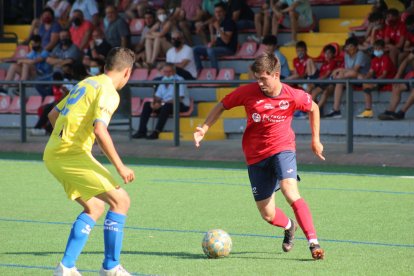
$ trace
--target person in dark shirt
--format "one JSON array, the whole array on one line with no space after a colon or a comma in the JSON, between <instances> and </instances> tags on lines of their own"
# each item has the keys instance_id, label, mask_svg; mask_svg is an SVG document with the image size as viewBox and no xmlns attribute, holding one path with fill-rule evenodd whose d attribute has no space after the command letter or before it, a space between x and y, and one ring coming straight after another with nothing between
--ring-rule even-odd
<instances>
[{"instance_id":1,"label":"person in dark shirt","mask_svg":"<svg viewBox=\"0 0 414 276\"><path fill-rule=\"evenodd\" d=\"M254 13L250 7L246 4L246 0L228 0L226 13L227 17L231 19L235 22L236 22L237 28L239 30L247 29L251 29L255 28L254 19Z\"/></svg>"}]
</instances>

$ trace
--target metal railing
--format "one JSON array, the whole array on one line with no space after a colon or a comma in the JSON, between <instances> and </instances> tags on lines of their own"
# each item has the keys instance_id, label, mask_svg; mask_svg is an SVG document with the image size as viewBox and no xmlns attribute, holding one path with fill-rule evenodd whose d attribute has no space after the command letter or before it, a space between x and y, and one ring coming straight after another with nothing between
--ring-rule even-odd
<instances>
[{"instance_id":1,"label":"metal railing","mask_svg":"<svg viewBox=\"0 0 414 276\"><path fill-rule=\"evenodd\" d=\"M356 79L330 80L283 80L282 83L293 84L344 84L346 94L345 98L346 108L346 135L347 153L353 153L353 91L350 86L365 83L370 84L386 84L407 83L411 85L414 83L414 79L410 79L406 80L402 79L374 79L360 80ZM180 84L193 85L213 84L234 85L245 84L253 82L253 80L210 81L191 81L187 80L179 81L176 80L172 81L129 81L128 84L133 87L149 87L160 84L174 84L174 90L173 126L174 137L173 142L175 146L180 146L180 140L179 119L180 115L179 106L180 100L178 87ZM26 99L26 87L29 87L37 85L70 84L76 84L76 82L60 81L0 81L0 85L11 85L19 87L20 95L22 99ZM20 113L20 134L21 142L23 143L27 141L26 125L26 108L25 101L21 100L20 105L21 110Z\"/></svg>"}]
</instances>

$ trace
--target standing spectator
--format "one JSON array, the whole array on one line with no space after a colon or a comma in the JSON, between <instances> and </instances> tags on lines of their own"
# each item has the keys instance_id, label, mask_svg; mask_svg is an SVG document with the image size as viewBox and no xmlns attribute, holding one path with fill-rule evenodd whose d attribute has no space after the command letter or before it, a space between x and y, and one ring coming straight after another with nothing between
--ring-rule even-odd
<instances>
[{"instance_id":1,"label":"standing spectator","mask_svg":"<svg viewBox=\"0 0 414 276\"><path fill-rule=\"evenodd\" d=\"M310 27L313 23L313 16L311 6L309 0L283 0L279 1L277 5L278 9L275 9L272 20L272 25L276 26L275 32L271 34L277 35L278 31L278 25L281 23L283 26L291 29L291 33L292 41L285 44L286 46L295 45L297 41L297 33L299 28L306 28Z\"/></svg>"},{"instance_id":2,"label":"standing spectator","mask_svg":"<svg viewBox=\"0 0 414 276\"><path fill-rule=\"evenodd\" d=\"M201 6L197 11L197 15L195 19L195 33L200 37L203 44L208 44L207 33L209 25L213 22L214 18L214 9L215 5L221 2L221 0L202 0L202 2Z\"/></svg>"},{"instance_id":3,"label":"standing spectator","mask_svg":"<svg viewBox=\"0 0 414 276\"><path fill-rule=\"evenodd\" d=\"M147 34L148 34L157 22L156 19L155 13L153 9L147 9L144 15L144 19L145 25L142 31L139 42L135 45L135 52L136 62L138 63L138 67L143 67L143 66L146 61L146 51L145 47Z\"/></svg>"},{"instance_id":4,"label":"standing spectator","mask_svg":"<svg viewBox=\"0 0 414 276\"><path fill-rule=\"evenodd\" d=\"M46 7L50 7L54 12L55 17L60 24L62 26L66 26L68 22L70 13L71 7L70 3L66 0L50 0L46 2Z\"/></svg>"},{"instance_id":5,"label":"standing spectator","mask_svg":"<svg viewBox=\"0 0 414 276\"><path fill-rule=\"evenodd\" d=\"M106 16L104 20L104 28L105 36L109 44L113 47L121 47L128 48L130 44L130 32L129 27L127 23L123 18L119 16L116 7L113 5L108 5L105 10Z\"/></svg>"},{"instance_id":6,"label":"standing spectator","mask_svg":"<svg viewBox=\"0 0 414 276\"><path fill-rule=\"evenodd\" d=\"M54 47L55 47L59 40L59 33L61 29L59 22L55 21L54 12L51 8L47 7L43 9L40 20L36 19L33 20L30 31L30 34L28 38L24 43L28 44L33 35L40 35L42 43L41 45L44 50L48 51L52 51Z\"/></svg>"},{"instance_id":7,"label":"standing spectator","mask_svg":"<svg viewBox=\"0 0 414 276\"><path fill-rule=\"evenodd\" d=\"M25 58L19 59L8 68L5 80L7 81L14 80L17 74L20 76L20 80L27 80L32 79L50 74L52 71L52 67L46 63L46 59L49 55L48 51L42 49L41 44L41 37L38 35L34 35L31 41L31 46L32 50L27 55ZM8 86L4 85L0 92L5 93ZM45 94L41 96L46 96Z\"/></svg>"},{"instance_id":8,"label":"standing spectator","mask_svg":"<svg viewBox=\"0 0 414 276\"><path fill-rule=\"evenodd\" d=\"M54 67L54 70L60 70L63 65L69 64L73 64L81 61L82 54L76 45L74 45L71 39L69 31L63 30L59 33L60 43L55 47L50 55L46 60L46 62Z\"/></svg>"},{"instance_id":9,"label":"standing spectator","mask_svg":"<svg viewBox=\"0 0 414 276\"><path fill-rule=\"evenodd\" d=\"M152 102L146 102L143 107L142 113L140 119L139 130L131 137L138 139L143 138L152 139L158 139L160 133L163 129L168 118L173 113L174 88L174 84L160 84L157 89ZM170 63L165 63L162 69L162 73L163 75L162 80L170 82L174 80L182 80L184 79L176 74L174 65ZM189 99L187 95L187 87L183 84L179 84L180 108L179 106L180 112L185 112L189 110ZM157 113L158 117L158 121L154 130L151 135L147 136L147 124L150 117L153 112Z\"/></svg>"},{"instance_id":10,"label":"standing spectator","mask_svg":"<svg viewBox=\"0 0 414 276\"><path fill-rule=\"evenodd\" d=\"M236 22L237 29L238 31L246 29L251 29L255 27L254 22L254 14L250 7L246 4L246 0L228 0L227 5L226 16L227 16L235 22Z\"/></svg>"},{"instance_id":11,"label":"standing spectator","mask_svg":"<svg viewBox=\"0 0 414 276\"><path fill-rule=\"evenodd\" d=\"M392 62L389 56L385 52L385 42L382 40L377 40L374 44L374 49L373 53L375 57L371 60L371 64L370 69L367 74L359 77L361 79L391 79L395 77L396 71L396 67ZM379 89L385 85L367 84L363 84L363 87L365 99L365 110L360 114L356 116L359 118L373 118L372 103L372 97L371 93L373 89Z\"/></svg>"},{"instance_id":12,"label":"standing spectator","mask_svg":"<svg viewBox=\"0 0 414 276\"><path fill-rule=\"evenodd\" d=\"M272 30L272 35L276 35L277 31L276 30L277 24L271 24L272 19L272 15L273 9L276 9L276 6L277 0L268 0L263 3L261 8L254 16L254 26L255 24L256 35L252 35L248 37L248 39L256 41L257 43L261 43L264 37L268 35L270 31L271 28Z\"/></svg>"},{"instance_id":13,"label":"standing spectator","mask_svg":"<svg viewBox=\"0 0 414 276\"><path fill-rule=\"evenodd\" d=\"M146 62L145 66L151 68L155 66L156 60L160 55L165 56L168 49L172 47L172 46L169 40L171 35L170 33L173 28L173 24L171 20L168 19L167 11L163 8L159 8L157 11L157 15L158 21L150 30L146 35L145 44Z\"/></svg>"},{"instance_id":14,"label":"standing spectator","mask_svg":"<svg viewBox=\"0 0 414 276\"><path fill-rule=\"evenodd\" d=\"M219 69L217 57L227 55L232 55L236 52L238 40L237 29L235 22L231 19L226 16L225 3L219 3L215 5L214 14L215 12L214 21L210 25L210 29L211 41L207 46L201 45L193 48L196 65L198 71L202 70L201 56L208 56L209 59L213 68Z\"/></svg>"},{"instance_id":15,"label":"standing spectator","mask_svg":"<svg viewBox=\"0 0 414 276\"><path fill-rule=\"evenodd\" d=\"M171 40L173 45L173 47L168 50L166 56L166 61L175 65L177 74L187 80L195 80L197 77L197 72L195 64L193 51L192 48L185 44L184 43L184 39L183 34L179 31L174 31L171 36Z\"/></svg>"},{"instance_id":16,"label":"standing spectator","mask_svg":"<svg viewBox=\"0 0 414 276\"><path fill-rule=\"evenodd\" d=\"M398 63L398 56L401 48L403 48L404 44L405 31L405 27L403 22L401 22L399 11L395 9L388 9L387 14L386 21L387 25L385 29L384 39L386 44L386 48L389 52L390 57L393 63L397 65Z\"/></svg>"},{"instance_id":17,"label":"standing spectator","mask_svg":"<svg viewBox=\"0 0 414 276\"><path fill-rule=\"evenodd\" d=\"M331 45L324 46L324 59L322 64L317 74L317 79L321 80L325 80L329 78L334 70L337 68L337 62L334 58L336 53L335 47ZM333 93L334 89L334 84L316 84L314 85L309 85L309 92L312 96L313 100L318 103L318 106L322 115L323 108L327 100L329 95ZM319 100L316 100L320 94L322 94Z\"/></svg>"},{"instance_id":18,"label":"standing spectator","mask_svg":"<svg viewBox=\"0 0 414 276\"><path fill-rule=\"evenodd\" d=\"M83 11L84 17L86 21L92 22L93 26L99 27L100 21L98 10L98 6L96 0L77 0L73 3L72 7L70 17L72 17L75 10L79 10Z\"/></svg>"},{"instance_id":19,"label":"standing spectator","mask_svg":"<svg viewBox=\"0 0 414 276\"><path fill-rule=\"evenodd\" d=\"M264 37L262 44L264 44L266 48L265 47L265 51L268 53L273 53L278 59L280 63L281 68L280 73L280 79L284 79L289 77L290 75L290 71L288 63L286 57L279 51L279 47L277 37L273 35L268 35Z\"/></svg>"},{"instance_id":20,"label":"standing spectator","mask_svg":"<svg viewBox=\"0 0 414 276\"><path fill-rule=\"evenodd\" d=\"M366 74L370 68L370 61L369 57L362 52L358 50L358 41L356 37L351 37L346 40L345 45L345 68L339 68L335 69L332 73L332 77L335 79L345 79L356 78L362 74ZM334 92L334 102L332 111L324 117L336 118L340 118L342 117L340 109L341 100L344 88L344 84L336 84Z\"/></svg>"},{"instance_id":21,"label":"standing spectator","mask_svg":"<svg viewBox=\"0 0 414 276\"><path fill-rule=\"evenodd\" d=\"M88 47L85 57L84 55L83 63L85 66L89 66L89 63L90 59L101 60L103 63L105 60L107 55L111 49L111 45L107 42L101 29L97 28L93 30L92 35L92 39L89 43L89 49Z\"/></svg>"},{"instance_id":22,"label":"standing spectator","mask_svg":"<svg viewBox=\"0 0 414 276\"><path fill-rule=\"evenodd\" d=\"M91 38L92 30L93 32L93 27L92 23L84 19L83 12L80 10L74 10L72 14L70 32L73 43L82 51L87 50Z\"/></svg>"}]
</instances>

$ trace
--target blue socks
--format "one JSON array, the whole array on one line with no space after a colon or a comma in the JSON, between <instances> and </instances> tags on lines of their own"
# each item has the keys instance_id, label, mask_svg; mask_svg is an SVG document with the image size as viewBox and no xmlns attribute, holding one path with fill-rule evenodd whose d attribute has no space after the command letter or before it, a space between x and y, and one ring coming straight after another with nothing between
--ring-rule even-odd
<instances>
[{"instance_id":1,"label":"blue socks","mask_svg":"<svg viewBox=\"0 0 414 276\"><path fill-rule=\"evenodd\" d=\"M104 223L104 242L105 248L103 266L104 270L109 270L113 268L119 264L121 250L122 246L123 234L123 229L126 218L126 215L119 214L108 210Z\"/></svg>"},{"instance_id":2,"label":"blue socks","mask_svg":"<svg viewBox=\"0 0 414 276\"><path fill-rule=\"evenodd\" d=\"M77 218L72 227L63 258L62 263L65 267L70 268L74 267L75 263L88 239L90 231L91 231L95 224L95 221L89 216L85 213L81 213Z\"/></svg>"}]
</instances>

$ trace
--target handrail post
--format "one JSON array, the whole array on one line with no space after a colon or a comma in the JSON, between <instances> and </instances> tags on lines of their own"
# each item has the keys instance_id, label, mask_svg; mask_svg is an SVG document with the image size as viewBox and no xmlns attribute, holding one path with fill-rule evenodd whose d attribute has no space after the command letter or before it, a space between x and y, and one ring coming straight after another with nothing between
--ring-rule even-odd
<instances>
[{"instance_id":1,"label":"handrail post","mask_svg":"<svg viewBox=\"0 0 414 276\"><path fill-rule=\"evenodd\" d=\"M180 144L180 124L179 119L180 103L179 90L179 86L175 79L173 84L174 86L174 95L173 108L174 128L174 146L178 147Z\"/></svg>"},{"instance_id":2,"label":"handrail post","mask_svg":"<svg viewBox=\"0 0 414 276\"><path fill-rule=\"evenodd\" d=\"M25 87L22 81L19 81L20 101L20 106L21 112L20 116L21 136L21 142L23 143L27 141L26 128L26 94Z\"/></svg>"},{"instance_id":3,"label":"handrail post","mask_svg":"<svg viewBox=\"0 0 414 276\"><path fill-rule=\"evenodd\" d=\"M352 153L353 151L353 92L352 90L351 92L349 79L347 79L346 82L346 110L347 114L346 125L347 126L346 133L347 149L347 153Z\"/></svg>"}]
</instances>

